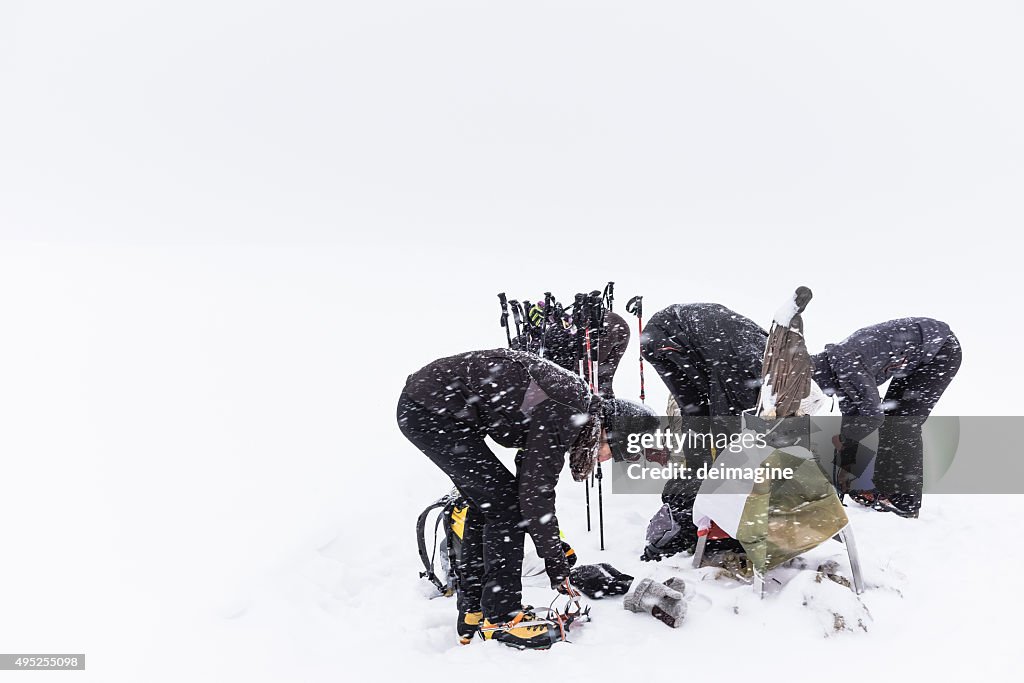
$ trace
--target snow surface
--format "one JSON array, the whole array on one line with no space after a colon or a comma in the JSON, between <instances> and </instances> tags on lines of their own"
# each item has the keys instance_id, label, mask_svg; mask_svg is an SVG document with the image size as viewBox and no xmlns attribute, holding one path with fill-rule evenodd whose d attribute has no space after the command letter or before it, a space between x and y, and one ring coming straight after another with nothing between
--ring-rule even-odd
<instances>
[{"instance_id":1,"label":"snow surface","mask_svg":"<svg viewBox=\"0 0 1024 683\"><path fill-rule=\"evenodd\" d=\"M815 583L813 568L830 558L849 576L843 549L832 542L806 557L810 571L780 571L784 585L760 603L747 586L714 580L714 569L692 570L687 555L656 564L639 563L646 523L660 505L656 496L605 494L607 550L585 528L582 486L564 475L558 489L559 520L584 563L605 561L636 577L680 575L697 590L684 625L677 630L621 608L621 598L592 601L595 620L549 653L516 653L489 642L455 646L453 599L428 599L414 543L414 517L451 485L394 427L394 404L406 374L430 358L460 348L492 346L502 337L488 295L452 307L454 318L470 322L438 339L423 334L411 350L402 328L389 326L337 276L341 251L317 249L38 246L10 244L0 259L0 290L31 292L31 296L3 299L0 404L5 471L0 508L10 549L0 570L5 602L0 639L7 651L86 651L91 680L283 680L329 681L386 670L393 680L445 680L453 673L487 665L525 674L540 666L571 680L636 673L710 672L739 648L771 681L856 660L889 670L953 679L978 671L1007 672L1019 663L1016 647L1021 599L1015 586L1023 551L1013 542L1022 496L929 496L917 522L850 507L869 591L859 599L839 584ZM940 405L971 405L962 388L977 382L966 367ZM616 382L626 397L637 391L637 376L625 361ZM525 600L546 606L554 595L540 582L527 588ZM667 393L648 367L649 404L663 406ZM397 303L400 271L380 283L377 294ZM413 308L404 321L414 329L429 329L432 314ZM832 633L835 614L868 630ZM819 305L807 325L820 329L826 308ZM169 648L179 654L158 668L153 665ZM376 318L371 330L350 322Z\"/></svg>"},{"instance_id":2,"label":"snow surface","mask_svg":"<svg viewBox=\"0 0 1024 683\"><path fill-rule=\"evenodd\" d=\"M1023 10L1015 3L862 2L847 6L819 3L412 2L8 2L0 6L0 486L2 532L0 652L86 652L86 672L0 675L5 680L148 681L462 680L469 677L714 678L724 663L764 679L1004 680L1020 669L1019 496L930 496L918 522L851 508L869 589L862 598L797 571L765 602L680 558L651 566L636 560L656 497L606 495L607 552L583 528L581 484L561 482L559 519L584 562L606 561L637 576L680 574L697 589L685 624L675 631L610 599L592 602L596 620L548 653L516 653L491 643L454 647L454 603L424 598L413 536L415 515L450 485L394 427L395 402L407 374L438 357L504 344L496 295L569 298L615 279L619 303L642 293L647 316L672 303L718 301L766 326L780 295L803 283L815 291L804 321L811 352L868 324L911 314L948 320L964 346L964 366L937 408L945 415L1024 414L1023 379L1011 340L1024 338L1024 318L1004 305L1021 300L1020 247L1024 90L1018 88ZM621 396L638 395L635 337L615 383ZM647 367L648 403L664 406L665 387ZM835 612L867 629L829 635ZM841 549L825 546L808 560L835 559L845 572ZM526 599L546 605L552 592L532 585Z\"/></svg>"}]
</instances>

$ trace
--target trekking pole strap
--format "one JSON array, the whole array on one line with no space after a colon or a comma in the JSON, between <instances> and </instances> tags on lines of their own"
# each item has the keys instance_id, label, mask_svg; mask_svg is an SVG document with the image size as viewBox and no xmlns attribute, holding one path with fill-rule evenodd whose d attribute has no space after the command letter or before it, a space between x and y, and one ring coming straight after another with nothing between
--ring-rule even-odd
<instances>
[{"instance_id":1,"label":"trekking pole strap","mask_svg":"<svg viewBox=\"0 0 1024 683\"><path fill-rule=\"evenodd\" d=\"M516 329L516 336L521 338L522 332L522 313L519 302L516 300L510 300L509 302L511 306L514 322Z\"/></svg>"},{"instance_id":2,"label":"trekking pole strap","mask_svg":"<svg viewBox=\"0 0 1024 683\"><path fill-rule=\"evenodd\" d=\"M613 311L614 291L614 282L609 281L604 290L603 297L605 305L608 311Z\"/></svg>"}]
</instances>

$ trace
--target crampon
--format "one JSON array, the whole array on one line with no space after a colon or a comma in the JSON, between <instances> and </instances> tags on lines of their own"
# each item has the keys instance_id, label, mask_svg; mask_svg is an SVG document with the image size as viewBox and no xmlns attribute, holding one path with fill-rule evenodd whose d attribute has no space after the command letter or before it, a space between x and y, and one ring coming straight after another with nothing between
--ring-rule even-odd
<instances>
[{"instance_id":1,"label":"crampon","mask_svg":"<svg viewBox=\"0 0 1024 683\"><path fill-rule=\"evenodd\" d=\"M566 594L567 600L562 610L553 606L558 600L557 596L548 607L536 609L524 606L524 610L519 613L510 622L493 624L485 620L479 631L482 638L486 640L497 640L507 645L521 649L547 649L556 642L570 642L567 637L571 627L591 621L590 607L582 604L582 595L572 587L567 585Z\"/></svg>"}]
</instances>

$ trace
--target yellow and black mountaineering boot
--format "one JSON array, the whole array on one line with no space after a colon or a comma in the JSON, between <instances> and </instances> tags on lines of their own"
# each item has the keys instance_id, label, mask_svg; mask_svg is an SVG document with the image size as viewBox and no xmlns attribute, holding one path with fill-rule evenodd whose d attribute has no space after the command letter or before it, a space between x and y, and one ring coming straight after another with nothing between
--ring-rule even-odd
<instances>
[{"instance_id":1,"label":"yellow and black mountaineering boot","mask_svg":"<svg viewBox=\"0 0 1024 683\"><path fill-rule=\"evenodd\" d=\"M552 634L558 629L550 621L539 619L530 612L521 611L512 619L505 623L493 623L485 618L481 631L485 640L495 640L511 647L519 649L548 649L558 637Z\"/></svg>"},{"instance_id":2,"label":"yellow and black mountaineering boot","mask_svg":"<svg viewBox=\"0 0 1024 683\"><path fill-rule=\"evenodd\" d=\"M469 644L480 628L481 623L483 619L482 611L465 612L460 610L457 627L460 643L464 645Z\"/></svg>"}]
</instances>

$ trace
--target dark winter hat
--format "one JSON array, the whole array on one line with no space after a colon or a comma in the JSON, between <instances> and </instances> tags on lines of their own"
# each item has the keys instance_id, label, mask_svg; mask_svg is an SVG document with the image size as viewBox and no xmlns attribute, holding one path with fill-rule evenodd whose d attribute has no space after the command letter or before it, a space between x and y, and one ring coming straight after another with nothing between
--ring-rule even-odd
<instances>
[{"instance_id":1,"label":"dark winter hat","mask_svg":"<svg viewBox=\"0 0 1024 683\"><path fill-rule=\"evenodd\" d=\"M630 459L630 455L627 451L629 434L636 434L651 433L660 427L660 420L654 411L642 404L624 399L608 399L603 402L602 409L602 424L606 432L608 442L615 460L620 461Z\"/></svg>"},{"instance_id":2,"label":"dark winter hat","mask_svg":"<svg viewBox=\"0 0 1024 683\"><path fill-rule=\"evenodd\" d=\"M580 415L584 423L577 439L570 449L569 456L570 471L575 481L583 481L587 479L594 468L599 449L602 424L601 416L603 403L607 403L595 395L592 401L588 415Z\"/></svg>"}]
</instances>

